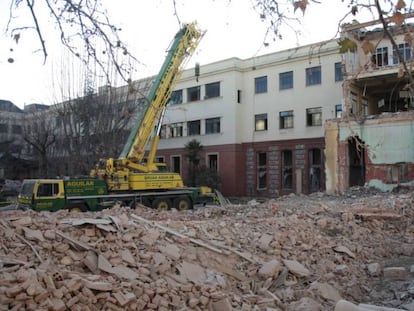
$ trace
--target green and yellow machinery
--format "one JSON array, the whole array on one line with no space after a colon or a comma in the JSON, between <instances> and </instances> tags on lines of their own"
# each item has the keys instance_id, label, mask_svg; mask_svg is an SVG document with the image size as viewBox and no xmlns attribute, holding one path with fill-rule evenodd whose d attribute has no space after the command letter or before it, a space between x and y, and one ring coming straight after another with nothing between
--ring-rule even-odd
<instances>
[{"instance_id":1,"label":"green and yellow machinery","mask_svg":"<svg viewBox=\"0 0 414 311\"><path fill-rule=\"evenodd\" d=\"M195 50L204 33L198 29L196 23L190 23L183 26L177 33L169 49L165 60L150 90L145 108L138 118L119 157L100 160L95 168L91 172L91 181L81 180L71 180L67 182L62 180L38 180L24 181L21 194L19 196L19 203L28 205L39 210L46 209L55 210L61 208L88 210L98 209L114 200L120 201L130 205L138 201L148 206L159 209L167 209L173 207L179 209L189 209L195 204L203 204L217 200L216 192L207 187L185 187L180 174L167 171L164 163L155 162L161 126L166 107L184 66ZM71 181L80 185L98 185L100 180L107 188L100 193L97 188L91 192L79 190L77 194L69 191L67 184ZM57 187L58 191L54 194L52 199L40 195L38 190L44 184L53 187ZM51 200L55 200L57 204L52 204Z\"/></svg>"}]
</instances>

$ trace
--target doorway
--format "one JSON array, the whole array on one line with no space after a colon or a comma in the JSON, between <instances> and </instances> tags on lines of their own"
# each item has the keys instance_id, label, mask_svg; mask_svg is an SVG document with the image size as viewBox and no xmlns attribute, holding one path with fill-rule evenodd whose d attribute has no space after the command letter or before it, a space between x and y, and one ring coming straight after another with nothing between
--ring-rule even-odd
<instances>
[{"instance_id":1,"label":"doorway","mask_svg":"<svg viewBox=\"0 0 414 311\"><path fill-rule=\"evenodd\" d=\"M322 172L321 165L322 161L321 156L321 149L315 148L314 149L310 149L308 153L309 169L309 190L312 194L312 192L316 192L321 190L321 170Z\"/></svg>"},{"instance_id":2,"label":"doorway","mask_svg":"<svg viewBox=\"0 0 414 311\"><path fill-rule=\"evenodd\" d=\"M351 136L348 140L348 146L349 168L349 187L358 186L363 186L365 183L365 153L364 142L357 136Z\"/></svg>"}]
</instances>

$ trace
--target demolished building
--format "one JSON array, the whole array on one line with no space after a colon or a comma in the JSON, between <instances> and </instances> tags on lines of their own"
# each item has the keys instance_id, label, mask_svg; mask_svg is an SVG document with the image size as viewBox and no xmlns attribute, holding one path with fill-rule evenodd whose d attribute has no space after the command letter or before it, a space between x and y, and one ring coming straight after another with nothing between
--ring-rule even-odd
<instances>
[{"instance_id":1,"label":"demolished building","mask_svg":"<svg viewBox=\"0 0 414 311\"><path fill-rule=\"evenodd\" d=\"M325 123L326 189L327 193L342 192L350 187L365 185L388 191L400 186L414 186L414 107L412 90L413 80L411 71L413 56L411 41L413 25L393 26L385 29L378 26L379 20L367 23L344 25L340 43L347 47L343 54L343 71L344 75L343 90L343 118L329 120ZM378 27L371 30L366 29L373 26Z\"/></svg>"}]
</instances>

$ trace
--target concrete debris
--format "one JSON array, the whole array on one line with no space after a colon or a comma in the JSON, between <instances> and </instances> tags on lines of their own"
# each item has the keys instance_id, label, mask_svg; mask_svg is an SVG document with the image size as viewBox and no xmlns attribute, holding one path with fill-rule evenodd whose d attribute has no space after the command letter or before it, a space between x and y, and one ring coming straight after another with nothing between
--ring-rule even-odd
<instances>
[{"instance_id":1,"label":"concrete debris","mask_svg":"<svg viewBox=\"0 0 414 311\"><path fill-rule=\"evenodd\" d=\"M309 195L290 195L271 200L253 199L242 204L221 207L207 206L188 211L158 211L140 207L132 209L117 206L100 212L71 214L66 211L36 213L32 211L7 210L0 213L0 310L228 310L311 311L414 310L414 193L377 193L359 188L337 196L330 196L320 193Z\"/></svg>"}]
</instances>

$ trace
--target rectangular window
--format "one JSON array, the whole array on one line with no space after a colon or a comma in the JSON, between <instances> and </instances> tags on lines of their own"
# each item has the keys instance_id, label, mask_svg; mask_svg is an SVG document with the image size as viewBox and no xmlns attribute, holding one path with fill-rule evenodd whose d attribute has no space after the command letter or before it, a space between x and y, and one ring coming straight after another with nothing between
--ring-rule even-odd
<instances>
[{"instance_id":1,"label":"rectangular window","mask_svg":"<svg viewBox=\"0 0 414 311\"><path fill-rule=\"evenodd\" d=\"M263 131L267 130L267 114L257 114L259 115L255 115L255 131Z\"/></svg>"},{"instance_id":2,"label":"rectangular window","mask_svg":"<svg viewBox=\"0 0 414 311\"><path fill-rule=\"evenodd\" d=\"M0 133L7 133L8 131L8 125L6 124L0 124Z\"/></svg>"},{"instance_id":3,"label":"rectangular window","mask_svg":"<svg viewBox=\"0 0 414 311\"><path fill-rule=\"evenodd\" d=\"M321 66L314 66L316 67L306 68L306 86L316 85L321 84Z\"/></svg>"},{"instance_id":4,"label":"rectangular window","mask_svg":"<svg viewBox=\"0 0 414 311\"><path fill-rule=\"evenodd\" d=\"M167 134L169 134L167 130L167 125L162 125L161 128L160 133L160 137L161 139L165 139L169 137L168 136Z\"/></svg>"},{"instance_id":5,"label":"rectangular window","mask_svg":"<svg viewBox=\"0 0 414 311\"><path fill-rule=\"evenodd\" d=\"M218 171L218 155L216 154L209 154L208 157L208 162L207 164L209 169L216 171Z\"/></svg>"},{"instance_id":6,"label":"rectangular window","mask_svg":"<svg viewBox=\"0 0 414 311\"><path fill-rule=\"evenodd\" d=\"M215 118L205 119L205 126L206 134L209 134L220 133L220 118L219 117Z\"/></svg>"},{"instance_id":7,"label":"rectangular window","mask_svg":"<svg viewBox=\"0 0 414 311\"><path fill-rule=\"evenodd\" d=\"M176 90L171 93L171 96L168 104L171 105L182 104L183 102L183 91L181 90Z\"/></svg>"},{"instance_id":8,"label":"rectangular window","mask_svg":"<svg viewBox=\"0 0 414 311\"><path fill-rule=\"evenodd\" d=\"M290 150L284 150L286 151L282 151L282 172L281 176L282 180L281 182L283 191L284 190L288 190L293 189L293 170L292 163L293 165L292 151Z\"/></svg>"},{"instance_id":9,"label":"rectangular window","mask_svg":"<svg viewBox=\"0 0 414 311\"><path fill-rule=\"evenodd\" d=\"M388 65L388 47L380 47L382 48L377 48L374 55L373 56L373 60L375 64L379 67L386 66Z\"/></svg>"},{"instance_id":10,"label":"rectangular window","mask_svg":"<svg viewBox=\"0 0 414 311\"><path fill-rule=\"evenodd\" d=\"M201 124L200 120L195 120L197 121L191 121L187 122L187 124L188 136L199 135L200 135L200 124Z\"/></svg>"},{"instance_id":11,"label":"rectangular window","mask_svg":"<svg viewBox=\"0 0 414 311\"><path fill-rule=\"evenodd\" d=\"M307 121L307 126L321 126L322 124L322 108L320 107L316 108L310 108L306 109Z\"/></svg>"},{"instance_id":12,"label":"rectangular window","mask_svg":"<svg viewBox=\"0 0 414 311\"><path fill-rule=\"evenodd\" d=\"M176 173L181 174L181 157L179 156L172 156L171 158L171 162L172 172Z\"/></svg>"},{"instance_id":13,"label":"rectangular window","mask_svg":"<svg viewBox=\"0 0 414 311\"><path fill-rule=\"evenodd\" d=\"M335 82L342 81L343 81L342 62L338 62L334 64L335 72Z\"/></svg>"},{"instance_id":14,"label":"rectangular window","mask_svg":"<svg viewBox=\"0 0 414 311\"><path fill-rule=\"evenodd\" d=\"M192 87L187 89L187 101L189 102L196 101L200 100L200 86L195 86L197 87Z\"/></svg>"},{"instance_id":15,"label":"rectangular window","mask_svg":"<svg viewBox=\"0 0 414 311\"><path fill-rule=\"evenodd\" d=\"M179 122L181 123L176 123L170 124L169 129L170 127L170 136L168 137L182 137L183 135L183 123Z\"/></svg>"},{"instance_id":16,"label":"rectangular window","mask_svg":"<svg viewBox=\"0 0 414 311\"><path fill-rule=\"evenodd\" d=\"M342 105L340 104L336 105L335 106L335 118L341 118L342 116Z\"/></svg>"},{"instance_id":17,"label":"rectangular window","mask_svg":"<svg viewBox=\"0 0 414 311\"><path fill-rule=\"evenodd\" d=\"M358 97L356 93L352 92L351 92L350 96L351 106L351 113L355 114L357 113L357 109Z\"/></svg>"},{"instance_id":18,"label":"rectangular window","mask_svg":"<svg viewBox=\"0 0 414 311\"><path fill-rule=\"evenodd\" d=\"M52 183L48 184L41 184L38 186L37 195L39 197L47 197L56 196L59 192L59 188L57 183Z\"/></svg>"},{"instance_id":19,"label":"rectangular window","mask_svg":"<svg viewBox=\"0 0 414 311\"><path fill-rule=\"evenodd\" d=\"M241 97L242 91L241 90L237 90L237 103L240 104L241 102Z\"/></svg>"},{"instance_id":20,"label":"rectangular window","mask_svg":"<svg viewBox=\"0 0 414 311\"><path fill-rule=\"evenodd\" d=\"M255 94L264 93L268 92L267 91L267 76L261 76L263 77L259 77L255 78Z\"/></svg>"},{"instance_id":21,"label":"rectangular window","mask_svg":"<svg viewBox=\"0 0 414 311\"><path fill-rule=\"evenodd\" d=\"M289 72L280 73L279 76L279 88L280 90L289 89L293 88L293 71L289 71Z\"/></svg>"},{"instance_id":22,"label":"rectangular window","mask_svg":"<svg viewBox=\"0 0 414 311\"><path fill-rule=\"evenodd\" d=\"M22 134L22 126L20 125L12 125L12 133L15 134Z\"/></svg>"},{"instance_id":23,"label":"rectangular window","mask_svg":"<svg viewBox=\"0 0 414 311\"><path fill-rule=\"evenodd\" d=\"M216 97L219 97L220 95L220 82L216 82L214 83L206 84L205 87L205 99Z\"/></svg>"},{"instance_id":24,"label":"rectangular window","mask_svg":"<svg viewBox=\"0 0 414 311\"><path fill-rule=\"evenodd\" d=\"M283 111L279 113L279 121L280 127L278 128L282 129L293 128L294 126L294 119L293 110L289 111Z\"/></svg>"},{"instance_id":25,"label":"rectangular window","mask_svg":"<svg viewBox=\"0 0 414 311\"><path fill-rule=\"evenodd\" d=\"M264 152L260 152L258 153L257 154L257 187L259 190L262 189L266 189L267 185L267 154Z\"/></svg>"},{"instance_id":26,"label":"rectangular window","mask_svg":"<svg viewBox=\"0 0 414 311\"><path fill-rule=\"evenodd\" d=\"M408 61L411 60L411 48L409 44L408 43L398 44L398 49L399 53L404 61ZM393 64L399 64L400 62L397 51L394 47L393 52Z\"/></svg>"}]
</instances>

